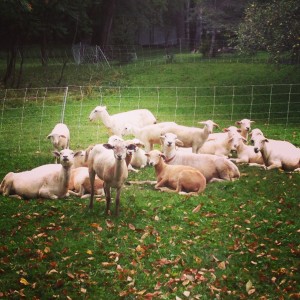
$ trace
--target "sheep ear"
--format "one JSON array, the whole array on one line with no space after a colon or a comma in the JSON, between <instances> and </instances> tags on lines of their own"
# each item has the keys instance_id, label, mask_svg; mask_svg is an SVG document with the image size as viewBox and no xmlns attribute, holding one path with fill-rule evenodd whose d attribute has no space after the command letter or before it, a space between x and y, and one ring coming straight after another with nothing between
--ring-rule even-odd
<instances>
[{"instance_id":1,"label":"sheep ear","mask_svg":"<svg viewBox=\"0 0 300 300\"><path fill-rule=\"evenodd\" d=\"M75 157L82 154L82 153L81 149L80 151L76 151L74 154L74 158Z\"/></svg>"},{"instance_id":2,"label":"sheep ear","mask_svg":"<svg viewBox=\"0 0 300 300\"><path fill-rule=\"evenodd\" d=\"M213 125L218 128L220 128L220 126L216 123L213 122Z\"/></svg>"},{"instance_id":3,"label":"sheep ear","mask_svg":"<svg viewBox=\"0 0 300 300\"><path fill-rule=\"evenodd\" d=\"M166 160L166 156L164 154L160 154L160 157L164 159L162 160Z\"/></svg>"},{"instance_id":4,"label":"sheep ear","mask_svg":"<svg viewBox=\"0 0 300 300\"><path fill-rule=\"evenodd\" d=\"M53 153L55 157L60 157L60 152L56 151L51 152Z\"/></svg>"},{"instance_id":5,"label":"sheep ear","mask_svg":"<svg viewBox=\"0 0 300 300\"><path fill-rule=\"evenodd\" d=\"M129 144L126 148L129 150L135 150L137 146L134 144Z\"/></svg>"},{"instance_id":6,"label":"sheep ear","mask_svg":"<svg viewBox=\"0 0 300 300\"><path fill-rule=\"evenodd\" d=\"M184 144L181 140L177 139L175 141L175 145L178 146L182 146L180 147L184 146Z\"/></svg>"},{"instance_id":7,"label":"sheep ear","mask_svg":"<svg viewBox=\"0 0 300 300\"><path fill-rule=\"evenodd\" d=\"M250 120L250 123L255 123L255 121Z\"/></svg>"},{"instance_id":8,"label":"sheep ear","mask_svg":"<svg viewBox=\"0 0 300 300\"><path fill-rule=\"evenodd\" d=\"M52 136L52 134L49 134L47 137L47 139L50 139Z\"/></svg>"},{"instance_id":9,"label":"sheep ear","mask_svg":"<svg viewBox=\"0 0 300 300\"><path fill-rule=\"evenodd\" d=\"M223 132L228 132L230 130L227 128L223 128Z\"/></svg>"},{"instance_id":10,"label":"sheep ear","mask_svg":"<svg viewBox=\"0 0 300 300\"><path fill-rule=\"evenodd\" d=\"M236 121L235 123L236 125L240 125L242 123L240 121Z\"/></svg>"},{"instance_id":11,"label":"sheep ear","mask_svg":"<svg viewBox=\"0 0 300 300\"><path fill-rule=\"evenodd\" d=\"M265 142L269 142L269 140L268 139L264 139Z\"/></svg>"},{"instance_id":12,"label":"sheep ear","mask_svg":"<svg viewBox=\"0 0 300 300\"><path fill-rule=\"evenodd\" d=\"M111 144L105 143L107 144L103 144L103 147L110 150L114 149L114 145L113 147Z\"/></svg>"}]
</instances>

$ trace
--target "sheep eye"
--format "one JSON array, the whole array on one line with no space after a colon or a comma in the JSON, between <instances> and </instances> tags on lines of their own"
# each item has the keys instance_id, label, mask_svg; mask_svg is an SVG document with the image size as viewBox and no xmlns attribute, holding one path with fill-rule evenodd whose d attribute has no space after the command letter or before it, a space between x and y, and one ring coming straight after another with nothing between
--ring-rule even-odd
<instances>
[{"instance_id":1,"label":"sheep eye","mask_svg":"<svg viewBox=\"0 0 300 300\"><path fill-rule=\"evenodd\" d=\"M250 141L253 146L254 144L254 140L252 140Z\"/></svg>"}]
</instances>

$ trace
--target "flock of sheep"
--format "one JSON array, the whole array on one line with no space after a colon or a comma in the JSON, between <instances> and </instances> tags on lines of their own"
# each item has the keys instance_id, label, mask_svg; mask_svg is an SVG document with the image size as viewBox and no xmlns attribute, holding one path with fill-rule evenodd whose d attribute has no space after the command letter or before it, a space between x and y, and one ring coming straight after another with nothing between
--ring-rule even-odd
<instances>
[{"instance_id":1,"label":"flock of sheep","mask_svg":"<svg viewBox=\"0 0 300 300\"><path fill-rule=\"evenodd\" d=\"M43 165L31 170L17 173L9 172L2 181L0 187L0 192L6 196L31 199L39 197L53 199L65 197L71 194L82 197L90 197L89 207L93 208L93 197L105 195L106 201L106 213L110 212L111 194L111 188L116 188L115 207L115 214L119 215L120 196L121 190L128 176L128 171L135 171L148 165L153 166L156 174L155 188L162 191L193 195L197 195L205 190L206 184L211 182L237 179L241 176L237 164L242 163L262 167L268 170L275 168L281 168L287 171L300 171L300 149L286 141L266 139L260 129L254 129L250 132L252 120L244 119L236 122L235 126L231 126L218 133L213 133L213 127L220 127L211 120L199 122L204 128L184 126L171 122L156 123L156 119L148 109L140 109L109 115L105 106L97 106L91 113L89 117L90 121L101 120L110 133L110 137L107 143L99 144L90 146L85 150L74 152L70 148L70 133L68 127L62 123L58 123L48 136L54 147L55 163ZM125 135L132 135L136 138L130 140L124 140ZM154 149L154 145L161 145L161 151ZM232 151L236 153L235 158L231 158ZM248 144L250 135L252 145Z\"/></svg>"}]
</instances>

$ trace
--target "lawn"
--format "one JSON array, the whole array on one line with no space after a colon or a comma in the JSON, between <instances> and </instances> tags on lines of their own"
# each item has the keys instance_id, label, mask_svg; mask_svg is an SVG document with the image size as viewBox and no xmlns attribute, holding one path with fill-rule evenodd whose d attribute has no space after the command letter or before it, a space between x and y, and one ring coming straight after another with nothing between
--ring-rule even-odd
<instances>
[{"instance_id":1,"label":"lawn","mask_svg":"<svg viewBox=\"0 0 300 300\"><path fill-rule=\"evenodd\" d=\"M53 201L40 199L18 200L0 196L0 262L0 297L4 299L242 299L300 299L300 246L299 173L286 173L280 170L266 170L240 165L241 177L238 181L208 184L205 192L197 197L189 197L158 192L150 185L126 184L122 192L120 216L104 215L105 199L97 199L93 210L88 209L89 200L70 197ZM299 68L290 65L276 66L264 64L217 62L150 64L144 62L116 67L106 70L89 66L67 66L63 86L54 88L60 68L47 73L48 85L39 66L24 71L23 90L1 90L1 180L8 171L25 170L41 164L53 162L50 143L46 138L52 127L62 116L71 129L71 146L75 149L84 148L92 143L106 141L108 134L100 123L90 123L86 118L95 105L108 104L112 113L139 106L152 109L161 121L172 120L189 125L196 125L196 121L211 117L223 127L240 118L249 117L249 99L257 99L257 109L253 106L251 112L256 126L267 132L269 137L285 138L300 147L298 101L298 87L290 93L290 84L300 84ZM129 173L128 181L155 180L154 168L148 166L138 173ZM256 92L256 97L249 98L248 86L264 85L264 89ZM284 118L273 110L280 104L284 112ZM65 110L63 99L67 99ZM64 85L68 85L67 95ZM287 106L291 111L287 115Z\"/></svg>"}]
</instances>

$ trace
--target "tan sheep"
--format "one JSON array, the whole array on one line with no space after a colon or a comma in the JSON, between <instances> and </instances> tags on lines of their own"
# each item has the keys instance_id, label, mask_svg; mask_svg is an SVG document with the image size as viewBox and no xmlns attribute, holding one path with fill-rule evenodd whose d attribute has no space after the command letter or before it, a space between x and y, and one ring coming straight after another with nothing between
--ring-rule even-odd
<instances>
[{"instance_id":1,"label":"tan sheep","mask_svg":"<svg viewBox=\"0 0 300 300\"><path fill-rule=\"evenodd\" d=\"M202 173L198 170L194 168L189 166L179 165L167 165L164 161L165 157L159 150L153 150L146 154L149 159L149 164L154 166L156 174L157 179L157 183L155 186L156 189L160 189L162 191L171 192L175 192L180 194L191 195L197 195L205 190L206 186L206 180Z\"/></svg>"}]
</instances>

